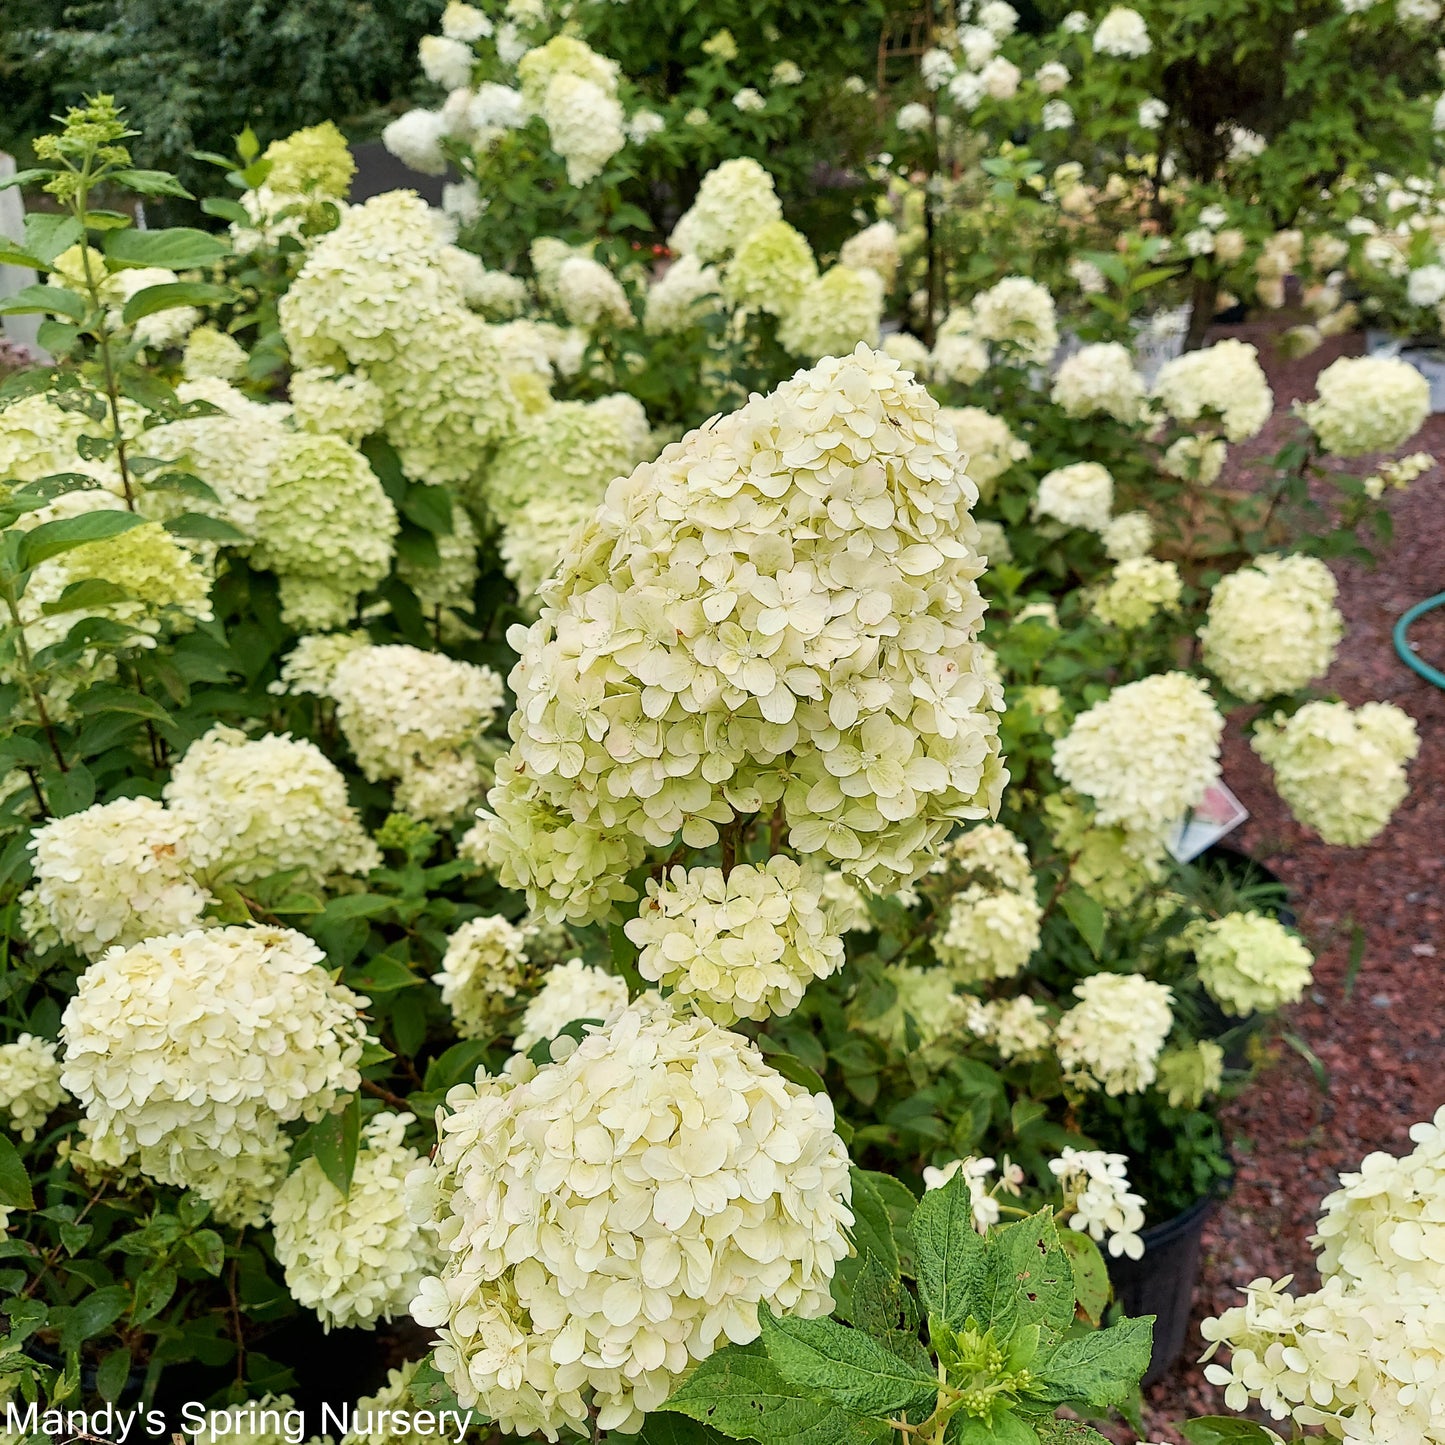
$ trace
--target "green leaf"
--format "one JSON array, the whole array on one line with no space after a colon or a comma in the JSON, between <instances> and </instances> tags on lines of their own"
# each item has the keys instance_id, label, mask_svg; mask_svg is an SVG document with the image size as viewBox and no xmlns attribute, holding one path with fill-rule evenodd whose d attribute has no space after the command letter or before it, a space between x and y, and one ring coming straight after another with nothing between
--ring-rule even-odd
<instances>
[{"instance_id":1,"label":"green leaf","mask_svg":"<svg viewBox=\"0 0 1445 1445\"><path fill-rule=\"evenodd\" d=\"M401 503L401 511L406 518L433 535L450 535L453 529L451 496L445 486L414 483L407 488Z\"/></svg>"},{"instance_id":2,"label":"green leaf","mask_svg":"<svg viewBox=\"0 0 1445 1445\"><path fill-rule=\"evenodd\" d=\"M761 1342L722 1348L700 1363L660 1409L678 1413L708 1425L730 1438L794 1445L872 1445L887 1438L883 1429L873 1422L863 1421L808 1392L787 1383L775 1368Z\"/></svg>"},{"instance_id":3,"label":"green leaf","mask_svg":"<svg viewBox=\"0 0 1445 1445\"><path fill-rule=\"evenodd\" d=\"M1133 1396L1149 1363L1154 1320L1152 1316L1127 1320L1109 1328L1064 1339L1038 1371L1029 1393L1050 1403L1081 1402L1094 1410L1103 1410Z\"/></svg>"},{"instance_id":4,"label":"green leaf","mask_svg":"<svg viewBox=\"0 0 1445 1445\"><path fill-rule=\"evenodd\" d=\"M107 179L141 195L154 196L168 196L189 199L195 198L186 190L175 176L166 171L141 169L121 169L110 173Z\"/></svg>"},{"instance_id":5,"label":"green leaf","mask_svg":"<svg viewBox=\"0 0 1445 1445\"><path fill-rule=\"evenodd\" d=\"M1270 1445L1270 1435L1263 1427L1252 1422L1232 1417L1197 1417L1181 1424L1179 1428L1190 1445Z\"/></svg>"},{"instance_id":6,"label":"green leaf","mask_svg":"<svg viewBox=\"0 0 1445 1445\"><path fill-rule=\"evenodd\" d=\"M470 1083L475 1077L477 1069L485 1063L486 1045L483 1040L465 1040L451 1046L428 1065L424 1080L424 1089L431 1091L444 1091L460 1083Z\"/></svg>"},{"instance_id":7,"label":"green leaf","mask_svg":"<svg viewBox=\"0 0 1445 1445\"><path fill-rule=\"evenodd\" d=\"M165 709L144 694L115 684L94 684L81 695L76 704L77 710L86 715L120 712L145 718L155 722L170 723L172 719Z\"/></svg>"},{"instance_id":8,"label":"green leaf","mask_svg":"<svg viewBox=\"0 0 1445 1445\"><path fill-rule=\"evenodd\" d=\"M456 1411L460 1405L454 1392L434 1363L432 1356L428 1355L418 1367L408 1387L408 1395L412 1404L418 1408L432 1411L447 1410Z\"/></svg>"},{"instance_id":9,"label":"green leaf","mask_svg":"<svg viewBox=\"0 0 1445 1445\"><path fill-rule=\"evenodd\" d=\"M244 227L251 227L255 221L240 202L224 197L207 197L201 201L201 210L205 213ZM229 169L232 162L221 161Z\"/></svg>"},{"instance_id":10,"label":"green leaf","mask_svg":"<svg viewBox=\"0 0 1445 1445\"><path fill-rule=\"evenodd\" d=\"M1070 886L1060 898L1060 906L1067 917L1074 925L1096 959L1100 957L1103 949L1106 921L1103 908L1097 901L1080 888Z\"/></svg>"},{"instance_id":11,"label":"green leaf","mask_svg":"<svg viewBox=\"0 0 1445 1445\"><path fill-rule=\"evenodd\" d=\"M40 270L48 269L43 261L5 238L0 237L0 265L8 265Z\"/></svg>"},{"instance_id":12,"label":"green leaf","mask_svg":"<svg viewBox=\"0 0 1445 1445\"><path fill-rule=\"evenodd\" d=\"M133 294L125 304L121 320L128 326L150 315L183 306L203 306L236 300L236 293L230 288L216 284L197 282L173 282L147 287Z\"/></svg>"},{"instance_id":13,"label":"green leaf","mask_svg":"<svg viewBox=\"0 0 1445 1445\"><path fill-rule=\"evenodd\" d=\"M99 578L86 578L68 585L57 600L43 604L42 612L47 615L54 615L76 610L93 610L127 598L131 595L123 588L112 582Z\"/></svg>"},{"instance_id":14,"label":"green leaf","mask_svg":"<svg viewBox=\"0 0 1445 1445\"><path fill-rule=\"evenodd\" d=\"M95 1290L73 1307L52 1310L52 1322L59 1326L61 1349L67 1353L77 1350L82 1343L104 1331L125 1312L130 1302L129 1290L119 1284Z\"/></svg>"},{"instance_id":15,"label":"green leaf","mask_svg":"<svg viewBox=\"0 0 1445 1445\"><path fill-rule=\"evenodd\" d=\"M252 539L231 524L221 519L201 513L188 513L168 520L163 525L171 535L179 538L212 541L224 545L248 544Z\"/></svg>"},{"instance_id":16,"label":"green leaf","mask_svg":"<svg viewBox=\"0 0 1445 1445\"><path fill-rule=\"evenodd\" d=\"M129 1348L121 1347L110 1352L97 1368L95 1377L97 1390L103 1399L112 1403L117 1401L127 1382L131 1369L132 1357Z\"/></svg>"},{"instance_id":17,"label":"green leaf","mask_svg":"<svg viewBox=\"0 0 1445 1445\"><path fill-rule=\"evenodd\" d=\"M840 1261L834 1277L834 1296L844 1317L850 1319L855 1287L863 1271L865 1261L872 1261L896 1284L900 1275L899 1257L887 1204L874 1182L874 1176L855 1167L850 1170L852 1185L852 1207L855 1218L852 1234L855 1256Z\"/></svg>"},{"instance_id":18,"label":"green leaf","mask_svg":"<svg viewBox=\"0 0 1445 1445\"><path fill-rule=\"evenodd\" d=\"M311 1128L304 1137L311 1141L311 1151L326 1175L344 1197L349 1195L359 1144L360 1120L359 1099L354 1094L343 1110L324 1118Z\"/></svg>"},{"instance_id":19,"label":"green leaf","mask_svg":"<svg viewBox=\"0 0 1445 1445\"><path fill-rule=\"evenodd\" d=\"M127 510L106 509L44 523L27 532L21 542L19 553L20 570L29 570L45 560L91 542L109 539L142 524L147 520Z\"/></svg>"},{"instance_id":20,"label":"green leaf","mask_svg":"<svg viewBox=\"0 0 1445 1445\"><path fill-rule=\"evenodd\" d=\"M931 1410L938 1398L938 1379L929 1371L896 1356L866 1334L828 1319L807 1320L790 1317L776 1317L765 1303L758 1308L763 1343L772 1364L788 1383L819 1395L848 1410L880 1420L904 1410Z\"/></svg>"},{"instance_id":21,"label":"green leaf","mask_svg":"<svg viewBox=\"0 0 1445 1445\"><path fill-rule=\"evenodd\" d=\"M34 1200L29 1177L18 1151L5 1134L0 1133L0 1208L19 1209L34 1209Z\"/></svg>"},{"instance_id":22,"label":"green leaf","mask_svg":"<svg viewBox=\"0 0 1445 1445\"><path fill-rule=\"evenodd\" d=\"M178 1272L171 1266L158 1264L144 1271L135 1282L135 1295L131 1313L133 1323L140 1324L152 1319L164 1309L174 1295L178 1282Z\"/></svg>"},{"instance_id":23,"label":"green leaf","mask_svg":"<svg viewBox=\"0 0 1445 1445\"><path fill-rule=\"evenodd\" d=\"M972 1312L985 1327L989 1322L979 1308L988 1271L988 1253L983 1238L974 1230L971 1197L966 1178L959 1172L941 1188L926 1193L914 1212L911 1229L919 1291L927 1308L956 1328L962 1327Z\"/></svg>"},{"instance_id":24,"label":"green leaf","mask_svg":"<svg viewBox=\"0 0 1445 1445\"><path fill-rule=\"evenodd\" d=\"M54 286L44 283L36 283L23 288L0 303L0 314L13 315L59 313L79 322L85 316L86 300L79 293L62 286Z\"/></svg>"},{"instance_id":25,"label":"green leaf","mask_svg":"<svg viewBox=\"0 0 1445 1445\"><path fill-rule=\"evenodd\" d=\"M1073 1280L1076 1303L1094 1326L1099 1324L1112 1295L1106 1264L1097 1245L1086 1233L1072 1229L1058 1230L1059 1244L1068 1259Z\"/></svg>"},{"instance_id":26,"label":"green leaf","mask_svg":"<svg viewBox=\"0 0 1445 1445\"><path fill-rule=\"evenodd\" d=\"M1039 1445L1039 1436L1032 1426L1011 1411L1001 1409L989 1420L959 1414L953 1417L945 1434L946 1445Z\"/></svg>"},{"instance_id":27,"label":"green leaf","mask_svg":"<svg viewBox=\"0 0 1445 1445\"><path fill-rule=\"evenodd\" d=\"M638 1445L716 1445L727 1438L714 1430L685 1416L654 1413L647 1416L637 1437Z\"/></svg>"},{"instance_id":28,"label":"green leaf","mask_svg":"<svg viewBox=\"0 0 1445 1445\"><path fill-rule=\"evenodd\" d=\"M84 228L75 217L59 213L35 211L26 215L24 222L25 245L27 250L47 266L63 252L84 240Z\"/></svg>"},{"instance_id":29,"label":"green leaf","mask_svg":"<svg viewBox=\"0 0 1445 1445\"><path fill-rule=\"evenodd\" d=\"M315 921L318 927L328 927L353 919L373 917L385 913L394 907L397 900L391 897L368 893L346 894L331 900Z\"/></svg>"},{"instance_id":30,"label":"green leaf","mask_svg":"<svg viewBox=\"0 0 1445 1445\"><path fill-rule=\"evenodd\" d=\"M347 985L372 996L395 992L400 989L420 984L422 980L397 959L380 954L347 976Z\"/></svg>"},{"instance_id":31,"label":"green leaf","mask_svg":"<svg viewBox=\"0 0 1445 1445\"><path fill-rule=\"evenodd\" d=\"M211 1229L201 1229L186 1237L182 1242L183 1247L191 1253L200 1267L212 1276L218 1276L224 1265L225 1254L224 1243L219 1233Z\"/></svg>"},{"instance_id":32,"label":"green leaf","mask_svg":"<svg viewBox=\"0 0 1445 1445\"><path fill-rule=\"evenodd\" d=\"M993 1323L1001 1336L1010 1336L1018 1329L1034 1323L1059 1335L1069 1326L1075 1315L1074 1285L1068 1259L1059 1244L1051 1210L1047 1209L995 1232L989 1238L988 1277L984 1287L984 1323Z\"/></svg>"},{"instance_id":33,"label":"green leaf","mask_svg":"<svg viewBox=\"0 0 1445 1445\"><path fill-rule=\"evenodd\" d=\"M1036 1419L1032 1422L1041 1445L1112 1445L1109 1441L1095 1429L1079 1421L1060 1419Z\"/></svg>"},{"instance_id":34,"label":"green leaf","mask_svg":"<svg viewBox=\"0 0 1445 1445\"><path fill-rule=\"evenodd\" d=\"M179 227L152 231L127 230L112 232L105 239L105 255L115 265L121 267L164 267L175 271L209 266L231 254L230 245L212 234L191 228Z\"/></svg>"}]
</instances>

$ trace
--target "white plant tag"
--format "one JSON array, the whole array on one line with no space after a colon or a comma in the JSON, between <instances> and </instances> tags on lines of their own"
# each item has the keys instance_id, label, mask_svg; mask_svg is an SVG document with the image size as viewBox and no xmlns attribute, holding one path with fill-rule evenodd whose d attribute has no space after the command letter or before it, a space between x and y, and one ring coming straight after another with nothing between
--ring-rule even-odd
<instances>
[{"instance_id":1,"label":"white plant tag","mask_svg":"<svg viewBox=\"0 0 1445 1445\"><path fill-rule=\"evenodd\" d=\"M1178 862L1186 864L1241 824L1251 815L1227 786L1220 781L1209 788L1198 806L1178 821L1171 830L1166 841L1166 848Z\"/></svg>"}]
</instances>

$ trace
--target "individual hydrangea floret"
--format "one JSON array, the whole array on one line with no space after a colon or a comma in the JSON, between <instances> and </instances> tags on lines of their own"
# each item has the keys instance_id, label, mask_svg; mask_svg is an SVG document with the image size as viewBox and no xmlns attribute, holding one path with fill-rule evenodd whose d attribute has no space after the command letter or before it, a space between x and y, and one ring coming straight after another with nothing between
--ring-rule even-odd
<instances>
[{"instance_id":1,"label":"individual hydrangea floret","mask_svg":"<svg viewBox=\"0 0 1445 1445\"><path fill-rule=\"evenodd\" d=\"M787 1014L798 1006L809 983L835 973L843 964L843 943L822 906L822 876L805 873L797 862L780 853L759 867L740 863L731 869L674 867L664 881L650 880L638 916L624 925L628 938L639 946L638 971L645 977L694 1002L703 1014L722 1023Z\"/></svg>"},{"instance_id":2,"label":"individual hydrangea floret","mask_svg":"<svg viewBox=\"0 0 1445 1445\"><path fill-rule=\"evenodd\" d=\"M779 812L791 846L887 892L911 875L956 822L988 813L999 784L994 687L985 675L976 635L982 611L973 529L965 514L974 494L931 399L894 361L862 349L823 364L684 439L612 486L594 521L573 536L538 622L511 635L521 659L511 678L519 702L509 725L513 739L472 846L508 887L528 888L531 906L579 921L604 916L646 847L709 846L735 817Z\"/></svg>"},{"instance_id":3,"label":"individual hydrangea floret","mask_svg":"<svg viewBox=\"0 0 1445 1445\"><path fill-rule=\"evenodd\" d=\"M435 1362L465 1408L479 1406L508 1433L557 1435L562 1428L631 1432L664 1401L687 1368L726 1342L757 1339L759 1305L806 1319L830 1313L832 1272L850 1248L845 1231L852 1223L847 1154L835 1131L832 1103L786 1080L741 1036L648 996L541 1069L515 1055L504 1074L451 1090L440 1124L440 1143L424 1184L434 1199L445 1263L439 1276L425 1280L411 1311L420 1325L440 1331Z\"/></svg>"},{"instance_id":4,"label":"individual hydrangea floret","mask_svg":"<svg viewBox=\"0 0 1445 1445\"><path fill-rule=\"evenodd\" d=\"M251 740L239 730L219 724L190 746L175 766L164 791L165 800L186 831L193 871L205 877L241 884L274 873L298 870L317 883L335 873L366 873L381 862L379 851L364 831L358 814L348 801L345 776L312 742L274 734Z\"/></svg>"},{"instance_id":5,"label":"individual hydrangea floret","mask_svg":"<svg viewBox=\"0 0 1445 1445\"><path fill-rule=\"evenodd\" d=\"M1206 624L1200 629L1204 663L1235 695L1250 702L1303 688L1328 671L1343 632L1343 619L1335 604L1337 589L1332 573L1321 560L1301 555L1265 555L1221 579L1212 591Z\"/></svg>"},{"instance_id":6,"label":"individual hydrangea floret","mask_svg":"<svg viewBox=\"0 0 1445 1445\"><path fill-rule=\"evenodd\" d=\"M197 926L212 897L192 876L189 831L184 822L153 798L119 798L46 823L32 837L34 883L23 899L22 921L29 936L40 947L62 942L94 960L115 944L127 946L156 935L186 931Z\"/></svg>"},{"instance_id":7,"label":"individual hydrangea floret","mask_svg":"<svg viewBox=\"0 0 1445 1445\"><path fill-rule=\"evenodd\" d=\"M1419 370L1400 358L1369 356L1337 359L1318 376L1315 400L1299 407L1299 413L1314 432L1324 450L1340 457L1351 458L1371 453L1393 451L1405 444L1422 426L1431 409L1429 382Z\"/></svg>"},{"instance_id":8,"label":"individual hydrangea floret","mask_svg":"<svg viewBox=\"0 0 1445 1445\"><path fill-rule=\"evenodd\" d=\"M485 1038L495 1031L500 1015L506 1010L525 979L527 962L525 933L500 915L478 917L461 925L449 938L440 971L432 980L440 986L443 1001L451 1011L456 1030L464 1038Z\"/></svg>"},{"instance_id":9,"label":"individual hydrangea floret","mask_svg":"<svg viewBox=\"0 0 1445 1445\"><path fill-rule=\"evenodd\" d=\"M66 1097L61 1081L61 1065L57 1057L55 1044L28 1033L21 1033L14 1042L0 1045L0 1113L8 1115L8 1127L24 1141L33 1141L49 1116Z\"/></svg>"},{"instance_id":10,"label":"individual hydrangea floret","mask_svg":"<svg viewBox=\"0 0 1445 1445\"><path fill-rule=\"evenodd\" d=\"M1219 919L1194 923L1185 932L1185 940L1194 948L1201 985L1230 1013L1239 1017L1274 1011L1301 998L1312 977L1313 957L1301 939L1275 919L1259 913L1232 912Z\"/></svg>"},{"instance_id":11,"label":"individual hydrangea floret","mask_svg":"<svg viewBox=\"0 0 1445 1445\"><path fill-rule=\"evenodd\" d=\"M360 1085L359 1062L368 1037L361 1011L369 1001L331 979L322 951L308 937L290 930L253 924L165 935L128 948L114 947L82 974L62 1021L63 1084L85 1110L85 1135L96 1158L117 1166L131 1160L156 1182L195 1190L228 1223L262 1223L285 1167L288 1143L280 1128L295 1120L315 1121L338 1108Z\"/></svg>"},{"instance_id":12,"label":"individual hydrangea floret","mask_svg":"<svg viewBox=\"0 0 1445 1445\"><path fill-rule=\"evenodd\" d=\"M1136 975L1100 974L1087 977L1072 990L1079 1002L1061 1016L1055 1030L1055 1045L1066 1076L1084 1090L1100 1087L1110 1096L1138 1093L1150 1085L1157 1076L1157 1061L1173 1023L1173 989Z\"/></svg>"},{"instance_id":13,"label":"individual hydrangea floret","mask_svg":"<svg viewBox=\"0 0 1445 1445\"><path fill-rule=\"evenodd\" d=\"M1275 787L1295 818L1335 846L1363 846L1379 836L1408 791L1405 765L1415 757L1420 747L1414 719L1391 703L1368 703L1353 711L1345 703L1314 700L1287 717L1282 713L1259 723L1252 741L1253 750L1272 768Z\"/></svg>"},{"instance_id":14,"label":"individual hydrangea floret","mask_svg":"<svg viewBox=\"0 0 1445 1445\"><path fill-rule=\"evenodd\" d=\"M1218 422L1229 441L1238 442L1257 436L1273 412L1274 399L1253 345L1229 338L1163 363L1153 391L1165 410L1178 421L1189 423L1203 419Z\"/></svg>"},{"instance_id":15,"label":"individual hydrangea floret","mask_svg":"<svg viewBox=\"0 0 1445 1445\"><path fill-rule=\"evenodd\" d=\"M1068 526L1101 532L1109 525L1113 502L1114 481L1111 474L1099 463L1077 462L1052 470L1041 479L1033 506L1036 517L1048 518Z\"/></svg>"},{"instance_id":16,"label":"individual hydrangea floret","mask_svg":"<svg viewBox=\"0 0 1445 1445\"><path fill-rule=\"evenodd\" d=\"M608 1024L628 1003L628 989L625 981L599 967L588 965L579 957L553 967L545 974L537 991L524 1010L520 1029L514 1041L515 1050L525 1053L539 1042L556 1038L570 1024L583 1019Z\"/></svg>"},{"instance_id":17,"label":"individual hydrangea floret","mask_svg":"<svg viewBox=\"0 0 1445 1445\"><path fill-rule=\"evenodd\" d=\"M1053 750L1053 766L1062 781L1093 799L1097 824L1123 827L1146 852L1161 840L1173 824L1198 803L1219 776L1219 745L1224 723L1203 681L1180 672L1160 673L1114 689L1106 699L1083 712Z\"/></svg>"},{"instance_id":18,"label":"individual hydrangea floret","mask_svg":"<svg viewBox=\"0 0 1445 1445\"><path fill-rule=\"evenodd\" d=\"M362 1129L349 1190L344 1196L313 1154L294 1169L277 1192L271 1214L276 1256L293 1299L316 1314L326 1328L369 1328L406 1311L423 1278L438 1266L431 1228L410 1218L405 1180L421 1161L420 1153L404 1144L405 1129L414 1116L382 1111L366 1122Z\"/></svg>"}]
</instances>

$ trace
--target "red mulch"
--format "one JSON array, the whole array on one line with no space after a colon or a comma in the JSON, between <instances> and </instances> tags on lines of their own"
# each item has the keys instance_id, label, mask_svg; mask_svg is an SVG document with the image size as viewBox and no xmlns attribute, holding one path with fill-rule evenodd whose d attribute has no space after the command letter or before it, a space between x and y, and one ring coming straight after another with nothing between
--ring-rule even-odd
<instances>
[{"instance_id":1,"label":"red mulch","mask_svg":"<svg viewBox=\"0 0 1445 1445\"><path fill-rule=\"evenodd\" d=\"M1321 1199L1370 1151L1409 1152L1408 1128L1445 1102L1445 894L1440 886L1445 865L1445 695L1399 661L1390 642L1394 622L1409 606L1445 589L1445 415L1435 415L1407 450L1432 452L1441 462L1405 493L1390 494L1396 536L1374 571L1350 562L1334 566L1348 631L1325 686L1353 706L1372 699L1392 701L1415 717L1423 746L1410 772L1411 792L1384 833L1364 849L1327 847L1292 820L1238 729L1225 741L1224 778L1253 814L1234 838L1290 884L1303 930L1319 954L1314 986L1286 1021L1328 1071L1323 1090L1303 1057L1287 1049L1246 1095L1227 1108L1225 1128L1239 1166L1236 1188L1208 1227L1194 1322L1238 1302L1237 1287L1259 1276L1293 1274L1301 1290L1317 1285L1309 1238ZM1256 448L1268 453L1289 429L1288 405L1312 394L1315 374L1338 356L1362 351L1361 337L1344 338L1299 361L1283 361L1269 346L1276 327L1265 322L1218 330L1257 343L1280 407ZM1173 1424L1192 1415L1225 1412L1220 1393L1204 1381L1192 1348L1178 1367L1147 1391L1149 1440L1180 1441ZM1444 608L1410 630L1421 657L1445 671ZM1365 956L1351 992L1346 985L1353 927L1364 930Z\"/></svg>"}]
</instances>

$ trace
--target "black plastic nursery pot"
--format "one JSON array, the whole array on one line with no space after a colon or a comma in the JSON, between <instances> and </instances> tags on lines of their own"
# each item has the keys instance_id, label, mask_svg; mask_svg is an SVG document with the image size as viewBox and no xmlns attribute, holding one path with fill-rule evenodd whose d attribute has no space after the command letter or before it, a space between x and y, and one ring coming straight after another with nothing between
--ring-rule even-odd
<instances>
[{"instance_id":1,"label":"black plastic nursery pot","mask_svg":"<svg viewBox=\"0 0 1445 1445\"><path fill-rule=\"evenodd\" d=\"M1138 1261L1123 1257L1107 1259L1108 1271L1116 1295L1126 1317L1155 1316L1151 1356L1142 1384L1149 1385L1164 1375L1181 1358L1187 1342L1193 1299L1199 1276L1202 1234L1219 1201L1213 1195L1204 1197L1177 1216L1140 1231L1145 1253Z\"/></svg>"}]
</instances>

